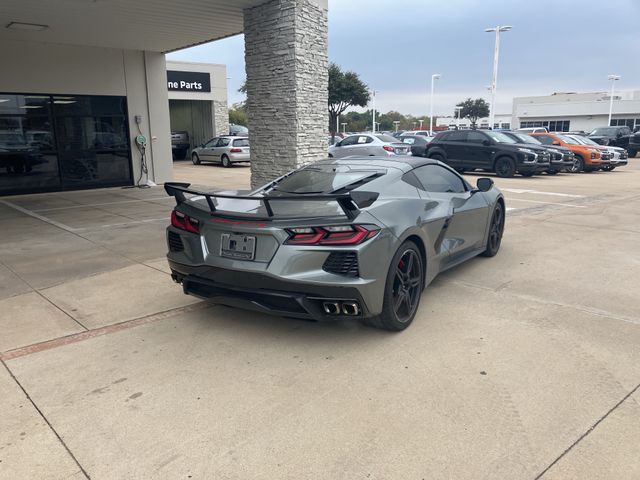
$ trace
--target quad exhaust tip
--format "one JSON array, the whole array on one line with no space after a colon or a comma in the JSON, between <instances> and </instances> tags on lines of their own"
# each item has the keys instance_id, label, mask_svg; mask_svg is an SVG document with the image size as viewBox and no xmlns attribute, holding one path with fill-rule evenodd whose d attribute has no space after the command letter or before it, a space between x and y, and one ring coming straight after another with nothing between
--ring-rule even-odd
<instances>
[{"instance_id":1,"label":"quad exhaust tip","mask_svg":"<svg viewBox=\"0 0 640 480\"><path fill-rule=\"evenodd\" d=\"M323 304L323 309L326 314L331 315L339 315L356 316L360 314L360 309L358 303L351 301L344 302L324 301Z\"/></svg>"}]
</instances>

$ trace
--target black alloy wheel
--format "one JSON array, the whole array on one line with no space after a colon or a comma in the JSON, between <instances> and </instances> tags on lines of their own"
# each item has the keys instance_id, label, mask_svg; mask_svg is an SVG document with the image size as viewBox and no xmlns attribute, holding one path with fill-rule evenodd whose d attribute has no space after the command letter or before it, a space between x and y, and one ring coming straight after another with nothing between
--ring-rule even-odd
<instances>
[{"instance_id":1,"label":"black alloy wheel","mask_svg":"<svg viewBox=\"0 0 640 480\"><path fill-rule=\"evenodd\" d=\"M574 156L573 164L569 168L569 172L574 173L578 173L583 171L584 169L584 162L582 158L578 155Z\"/></svg>"},{"instance_id":2,"label":"black alloy wheel","mask_svg":"<svg viewBox=\"0 0 640 480\"><path fill-rule=\"evenodd\" d=\"M505 157L501 157L496 160L494 171L498 177L506 178L513 177L516 172L515 165L512 159Z\"/></svg>"},{"instance_id":3,"label":"black alloy wheel","mask_svg":"<svg viewBox=\"0 0 640 480\"><path fill-rule=\"evenodd\" d=\"M405 323L413 318L417 307L422 289L422 271L421 260L418 252L411 248L407 248L403 253L396 267L392 292L393 300L393 306L396 317L401 323Z\"/></svg>"},{"instance_id":4,"label":"black alloy wheel","mask_svg":"<svg viewBox=\"0 0 640 480\"><path fill-rule=\"evenodd\" d=\"M493 257L498 253L503 235L505 222L505 214L503 205L501 203L497 203L493 213L489 230L486 250L480 255L487 257Z\"/></svg>"},{"instance_id":5,"label":"black alloy wheel","mask_svg":"<svg viewBox=\"0 0 640 480\"><path fill-rule=\"evenodd\" d=\"M421 252L413 241L405 241L396 252L391 262L386 279L382 312L376 317L364 319L364 323L374 327L391 331L400 331L406 329L412 322L417 312L424 285L424 264Z\"/></svg>"}]
</instances>

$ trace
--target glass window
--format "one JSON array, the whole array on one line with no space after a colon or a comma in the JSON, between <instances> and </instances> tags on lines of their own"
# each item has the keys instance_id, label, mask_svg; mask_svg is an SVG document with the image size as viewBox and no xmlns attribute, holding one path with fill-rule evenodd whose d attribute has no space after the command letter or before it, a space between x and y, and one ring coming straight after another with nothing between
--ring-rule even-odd
<instances>
[{"instance_id":1,"label":"glass window","mask_svg":"<svg viewBox=\"0 0 640 480\"><path fill-rule=\"evenodd\" d=\"M446 138L447 141L465 142L467 137L468 132L466 131L451 131Z\"/></svg>"},{"instance_id":2,"label":"glass window","mask_svg":"<svg viewBox=\"0 0 640 480\"><path fill-rule=\"evenodd\" d=\"M377 138L382 141L388 143L394 143L398 140L390 135L381 134L383 135L376 135Z\"/></svg>"},{"instance_id":3,"label":"glass window","mask_svg":"<svg viewBox=\"0 0 640 480\"><path fill-rule=\"evenodd\" d=\"M215 147L218 141L220 139L216 137L208 141L204 146L204 147L209 148Z\"/></svg>"},{"instance_id":4,"label":"glass window","mask_svg":"<svg viewBox=\"0 0 640 480\"><path fill-rule=\"evenodd\" d=\"M487 135L496 142L499 143L508 143L510 144L517 143L515 140L508 136L500 132L490 131L485 133Z\"/></svg>"},{"instance_id":5,"label":"glass window","mask_svg":"<svg viewBox=\"0 0 640 480\"><path fill-rule=\"evenodd\" d=\"M467 136L467 140L466 141L470 143L482 144L483 141L488 139L485 135L480 132L476 131L470 131Z\"/></svg>"},{"instance_id":6,"label":"glass window","mask_svg":"<svg viewBox=\"0 0 640 480\"><path fill-rule=\"evenodd\" d=\"M456 174L449 170L439 165L427 165L414 170L415 174L422 184L427 192L451 193L461 193L466 191L463 180Z\"/></svg>"},{"instance_id":7,"label":"glass window","mask_svg":"<svg viewBox=\"0 0 640 480\"><path fill-rule=\"evenodd\" d=\"M359 137L354 135L355 136L350 136L342 140L338 145L341 146L350 146L356 144L357 141Z\"/></svg>"},{"instance_id":8,"label":"glass window","mask_svg":"<svg viewBox=\"0 0 640 480\"><path fill-rule=\"evenodd\" d=\"M548 145L552 145L554 140L553 138L547 135L536 135L534 138L538 140L543 144Z\"/></svg>"},{"instance_id":9,"label":"glass window","mask_svg":"<svg viewBox=\"0 0 640 480\"><path fill-rule=\"evenodd\" d=\"M229 145L230 143L230 139L228 138L220 138L216 146L217 147L225 147Z\"/></svg>"},{"instance_id":10,"label":"glass window","mask_svg":"<svg viewBox=\"0 0 640 480\"><path fill-rule=\"evenodd\" d=\"M311 167L303 169L293 173L278 183L274 188L276 191L285 193L298 194L325 193L340 189L375 173L374 171L354 170L337 171L332 166L327 167Z\"/></svg>"},{"instance_id":11,"label":"glass window","mask_svg":"<svg viewBox=\"0 0 640 480\"><path fill-rule=\"evenodd\" d=\"M407 144L412 145L415 143L416 139L415 137L402 137L401 139L403 143Z\"/></svg>"},{"instance_id":12,"label":"glass window","mask_svg":"<svg viewBox=\"0 0 640 480\"><path fill-rule=\"evenodd\" d=\"M233 146L236 147L249 147L249 140L247 139L237 139L233 141Z\"/></svg>"},{"instance_id":13,"label":"glass window","mask_svg":"<svg viewBox=\"0 0 640 480\"><path fill-rule=\"evenodd\" d=\"M126 115L126 106L125 97L109 96L76 96L70 95L64 96L61 95L53 97L53 102L57 115L88 115L92 116L111 115Z\"/></svg>"}]
</instances>

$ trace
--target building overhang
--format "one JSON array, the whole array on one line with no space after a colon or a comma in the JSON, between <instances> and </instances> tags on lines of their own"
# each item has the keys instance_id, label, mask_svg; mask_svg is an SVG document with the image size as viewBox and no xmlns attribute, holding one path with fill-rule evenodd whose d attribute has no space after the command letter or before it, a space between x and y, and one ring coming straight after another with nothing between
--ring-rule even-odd
<instances>
[{"instance_id":1,"label":"building overhang","mask_svg":"<svg viewBox=\"0 0 640 480\"><path fill-rule=\"evenodd\" d=\"M243 29L243 10L265 3L265 0L61 0L54 1L37 0L3 0L0 9L0 43L4 40L26 41L160 52L168 52L242 33Z\"/></svg>"}]
</instances>

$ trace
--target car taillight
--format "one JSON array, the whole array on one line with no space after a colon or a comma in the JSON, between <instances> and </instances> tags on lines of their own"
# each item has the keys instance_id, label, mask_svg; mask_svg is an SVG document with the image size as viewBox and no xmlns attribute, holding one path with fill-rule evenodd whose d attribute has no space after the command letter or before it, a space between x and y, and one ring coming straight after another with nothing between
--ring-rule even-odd
<instances>
[{"instance_id":1,"label":"car taillight","mask_svg":"<svg viewBox=\"0 0 640 480\"><path fill-rule=\"evenodd\" d=\"M242 149L240 148L231 148L230 151L230 153L242 153Z\"/></svg>"},{"instance_id":2,"label":"car taillight","mask_svg":"<svg viewBox=\"0 0 640 480\"><path fill-rule=\"evenodd\" d=\"M335 226L309 227L286 229L290 236L284 243L291 245L333 245L337 246L356 245L361 243L373 237L379 233L380 229L372 225L347 225L345 226Z\"/></svg>"},{"instance_id":3,"label":"car taillight","mask_svg":"<svg viewBox=\"0 0 640 480\"><path fill-rule=\"evenodd\" d=\"M200 224L199 220L190 217L180 212L173 210L171 214L171 224L176 228L192 233L199 233Z\"/></svg>"},{"instance_id":4,"label":"car taillight","mask_svg":"<svg viewBox=\"0 0 640 480\"><path fill-rule=\"evenodd\" d=\"M386 151L390 152L394 152L394 148L392 146L388 145L384 145L383 148Z\"/></svg>"}]
</instances>

